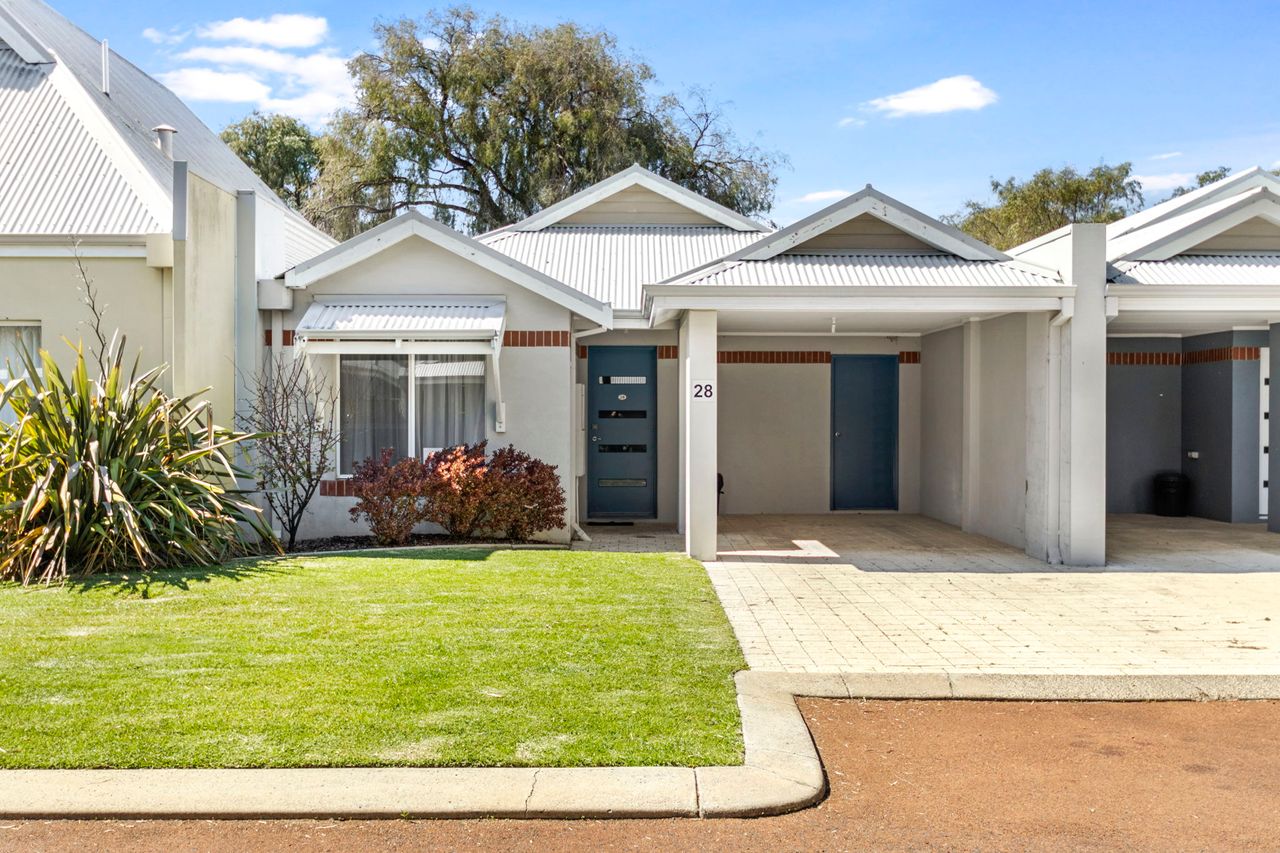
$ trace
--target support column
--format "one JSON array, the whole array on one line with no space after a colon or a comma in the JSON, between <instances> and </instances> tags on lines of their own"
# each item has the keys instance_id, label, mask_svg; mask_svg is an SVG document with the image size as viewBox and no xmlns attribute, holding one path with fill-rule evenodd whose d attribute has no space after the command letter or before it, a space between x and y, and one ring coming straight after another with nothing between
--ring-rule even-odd
<instances>
[{"instance_id":1,"label":"support column","mask_svg":"<svg viewBox=\"0 0 1280 853\"><path fill-rule=\"evenodd\" d=\"M678 461L676 525L677 533L686 534L686 515L687 495L686 491L687 473L685 465L687 441L686 436L686 419L688 407L687 394L687 380L688 374L686 360L688 349L688 324L681 322L677 331L678 339L677 359L678 369L677 409L678 425Z\"/></svg>"},{"instance_id":2,"label":"support column","mask_svg":"<svg viewBox=\"0 0 1280 853\"><path fill-rule=\"evenodd\" d=\"M962 410L961 481L961 529L966 532L975 530L979 510L980 430L981 322L975 317L963 326L963 387Z\"/></svg>"},{"instance_id":3,"label":"support column","mask_svg":"<svg viewBox=\"0 0 1280 853\"><path fill-rule=\"evenodd\" d=\"M1267 390L1267 398L1262 402L1269 415L1267 422L1268 428L1268 506L1263 508L1268 512L1267 529L1272 532L1280 532L1280 391L1276 390L1280 387L1280 322L1269 325L1269 344L1270 378Z\"/></svg>"},{"instance_id":4,"label":"support column","mask_svg":"<svg viewBox=\"0 0 1280 853\"><path fill-rule=\"evenodd\" d=\"M1106 508L1106 250L1105 225L1077 224L1071 227L1069 261L1063 275L1075 287L1074 314L1064 328L1061 368L1063 372L1063 397L1061 453L1065 467L1062 476L1063 499L1061 510L1062 557L1065 564L1080 566L1100 566L1105 564Z\"/></svg>"},{"instance_id":5,"label":"support column","mask_svg":"<svg viewBox=\"0 0 1280 853\"><path fill-rule=\"evenodd\" d=\"M718 526L717 487L718 460L717 439L718 382L717 377L717 313L709 310L689 310L682 323L680 356L683 366L681 415L682 457L682 480L684 499L684 529L687 553L696 559L708 561L716 559Z\"/></svg>"}]
</instances>

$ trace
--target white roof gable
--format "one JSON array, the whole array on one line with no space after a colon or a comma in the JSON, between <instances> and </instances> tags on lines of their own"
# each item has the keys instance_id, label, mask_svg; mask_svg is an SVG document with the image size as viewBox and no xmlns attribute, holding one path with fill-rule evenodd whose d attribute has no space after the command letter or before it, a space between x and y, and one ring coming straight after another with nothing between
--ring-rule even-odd
<instances>
[{"instance_id":1,"label":"white roof gable","mask_svg":"<svg viewBox=\"0 0 1280 853\"><path fill-rule=\"evenodd\" d=\"M433 220L416 210L409 210L287 271L284 279L287 287L302 288L350 267L408 239L420 238L474 263L603 326L612 326L612 312L610 307L565 284L541 273L478 241Z\"/></svg>"},{"instance_id":2,"label":"white roof gable","mask_svg":"<svg viewBox=\"0 0 1280 853\"><path fill-rule=\"evenodd\" d=\"M13 50L22 61L28 64L48 64L54 61L52 56L32 33L24 27L20 21L4 8L0 6L0 41Z\"/></svg>"},{"instance_id":3,"label":"white roof gable","mask_svg":"<svg viewBox=\"0 0 1280 853\"><path fill-rule=\"evenodd\" d=\"M525 219L497 231L538 231L560 222L628 188L641 187L681 206L715 223L738 231L757 232L768 230L764 225L697 194L638 165L634 165L575 194Z\"/></svg>"},{"instance_id":4,"label":"white roof gable","mask_svg":"<svg viewBox=\"0 0 1280 853\"><path fill-rule=\"evenodd\" d=\"M1220 201L1226 197L1260 187L1268 187L1275 191L1280 191L1280 178L1259 167L1252 167L1130 215L1107 226L1107 238L1111 240Z\"/></svg>"},{"instance_id":5,"label":"white roof gable","mask_svg":"<svg viewBox=\"0 0 1280 853\"><path fill-rule=\"evenodd\" d=\"M791 225L768 236L731 256L728 260L765 260L789 250L799 249L808 241L858 216L869 215L890 225L906 234L943 252L968 260L1008 260L1007 256L995 249L868 186L863 190L853 194Z\"/></svg>"},{"instance_id":6,"label":"white roof gable","mask_svg":"<svg viewBox=\"0 0 1280 853\"><path fill-rule=\"evenodd\" d=\"M1280 195L1268 186L1263 185L1199 206L1192 207L1179 214L1108 240L1108 260L1113 262L1122 261L1152 261L1165 260L1195 247L1214 236L1254 218L1261 218L1280 225Z\"/></svg>"}]
</instances>

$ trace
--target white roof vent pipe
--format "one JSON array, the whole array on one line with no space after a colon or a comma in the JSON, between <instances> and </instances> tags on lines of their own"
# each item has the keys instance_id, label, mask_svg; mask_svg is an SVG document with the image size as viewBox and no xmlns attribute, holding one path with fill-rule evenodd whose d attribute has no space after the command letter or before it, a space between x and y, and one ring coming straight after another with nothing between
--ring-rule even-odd
<instances>
[{"instance_id":1,"label":"white roof vent pipe","mask_svg":"<svg viewBox=\"0 0 1280 853\"><path fill-rule=\"evenodd\" d=\"M173 141L174 135L178 132L177 129L169 125L163 124L152 128L156 135L156 141L157 145L163 154L171 160L174 158Z\"/></svg>"},{"instance_id":2,"label":"white roof vent pipe","mask_svg":"<svg viewBox=\"0 0 1280 853\"><path fill-rule=\"evenodd\" d=\"M104 95L110 97L110 51L108 42L105 38L101 43L101 90Z\"/></svg>"}]
</instances>

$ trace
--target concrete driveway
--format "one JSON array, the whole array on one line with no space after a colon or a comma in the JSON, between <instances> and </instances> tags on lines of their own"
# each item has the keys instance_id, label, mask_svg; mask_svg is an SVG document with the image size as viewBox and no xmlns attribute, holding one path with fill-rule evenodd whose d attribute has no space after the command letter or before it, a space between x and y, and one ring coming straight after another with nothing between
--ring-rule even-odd
<instances>
[{"instance_id":1,"label":"concrete driveway","mask_svg":"<svg viewBox=\"0 0 1280 853\"><path fill-rule=\"evenodd\" d=\"M811 516L733 516L722 519L719 560L706 566L752 669L797 672L959 672L1107 674L1271 674L1280 672L1280 537L1250 526L1234 526L1199 520L1125 516L1111 520L1111 565L1102 570L1052 569L1003 544L918 516L887 514ZM651 533L647 544L660 547L665 537Z\"/></svg>"}]
</instances>

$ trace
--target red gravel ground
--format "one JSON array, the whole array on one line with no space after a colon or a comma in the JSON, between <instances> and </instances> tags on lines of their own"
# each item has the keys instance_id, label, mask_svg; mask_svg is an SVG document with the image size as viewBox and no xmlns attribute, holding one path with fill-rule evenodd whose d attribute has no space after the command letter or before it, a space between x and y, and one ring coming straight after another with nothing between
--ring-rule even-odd
<instances>
[{"instance_id":1,"label":"red gravel ground","mask_svg":"<svg viewBox=\"0 0 1280 853\"><path fill-rule=\"evenodd\" d=\"M818 807L791 815L753 820L541 821L17 822L0 820L0 849L23 851L81 849L178 851L492 849L567 850L781 850L934 849L991 850L1280 850L1280 702L1108 704L801 700L830 777L831 795Z\"/></svg>"}]
</instances>

